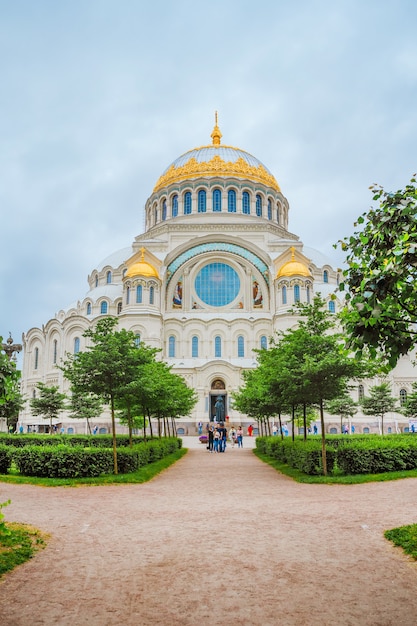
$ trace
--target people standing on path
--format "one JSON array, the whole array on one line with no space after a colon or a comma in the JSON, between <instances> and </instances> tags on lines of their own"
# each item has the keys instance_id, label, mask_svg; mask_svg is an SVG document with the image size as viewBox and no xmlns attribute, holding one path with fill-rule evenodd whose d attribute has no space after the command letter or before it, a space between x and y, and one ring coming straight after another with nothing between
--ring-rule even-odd
<instances>
[{"instance_id":1,"label":"people standing on path","mask_svg":"<svg viewBox=\"0 0 417 626\"><path fill-rule=\"evenodd\" d=\"M237 438L238 448L244 447L243 446L243 431L242 426L239 426L236 432Z\"/></svg>"},{"instance_id":2,"label":"people standing on path","mask_svg":"<svg viewBox=\"0 0 417 626\"><path fill-rule=\"evenodd\" d=\"M250 424L248 428L248 434L251 438L252 437L253 431L254 430L252 424Z\"/></svg>"},{"instance_id":3,"label":"people standing on path","mask_svg":"<svg viewBox=\"0 0 417 626\"><path fill-rule=\"evenodd\" d=\"M227 436L227 430L224 424L225 423L222 423L219 429L220 435L219 452L225 452L226 450Z\"/></svg>"},{"instance_id":4,"label":"people standing on path","mask_svg":"<svg viewBox=\"0 0 417 626\"><path fill-rule=\"evenodd\" d=\"M208 451L212 453L214 449L214 427L210 425L208 428Z\"/></svg>"},{"instance_id":5,"label":"people standing on path","mask_svg":"<svg viewBox=\"0 0 417 626\"><path fill-rule=\"evenodd\" d=\"M234 446L236 442L236 429L232 426L229 432L229 436L232 448L234 448Z\"/></svg>"},{"instance_id":6,"label":"people standing on path","mask_svg":"<svg viewBox=\"0 0 417 626\"><path fill-rule=\"evenodd\" d=\"M221 434L220 433L219 428L216 428L214 432L213 445L213 449L214 453L218 453L219 451L219 446L221 438Z\"/></svg>"},{"instance_id":7,"label":"people standing on path","mask_svg":"<svg viewBox=\"0 0 417 626\"><path fill-rule=\"evenodd\" d=\"M203 425L201 421L199 421L198 424L198 434L201 435L202 435L202 433Z\"/></svg>"},{"instance_id":8,"label":"people standing on path","mask_svg":"<svg viewBox=\"0 0 417 626\"><path fill-rule=\"evenodd\" d=\"M272 429L273 436L277 436L278 432L278 428L276 424L274 422Z\"/></svg>"}]
</instances>

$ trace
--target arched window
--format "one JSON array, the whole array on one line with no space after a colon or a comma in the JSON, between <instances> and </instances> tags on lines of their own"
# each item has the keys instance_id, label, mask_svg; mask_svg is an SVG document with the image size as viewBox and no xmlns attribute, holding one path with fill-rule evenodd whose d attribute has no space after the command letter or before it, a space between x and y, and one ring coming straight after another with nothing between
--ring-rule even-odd
<instances>
[{"instance_id":1,"label":"arched window","mask_svg":"<svg viewBox=\"0 0 417 626\"><path fill-rule=\"evenodd\" d=\"M95 280L95 287L98 287L99 279L98 280L98 276L96 273Z\"/></svg>"},{"instance_id":2,"label":"arched window","mask_svg":"<svg viewBox=\"0 0 417 626\"><path fill-rule=\"evenodd\" d=\"M152 285L149 290L149 304L152 305L154 304L154 288Z\"/></svg>"},{"instance_id":3,"label":"arched window","mask_svg":"<svg viewBox=\"0 0 417 626\"><path fill-rule=\"evenodd\" d=\"M118 302L117 307L117 314L121 314L122 310L122 302Z\"/></svg>"},{"instance_id":4,"label":"arched window","mask_svg":"<svg viewBox=\"0 0 417 626\"><path fill-rule=\"evenodd\" d=\"M130 287L127 287L126 290L126 304L128 305L130 302Z\"/></svg>"},{"instance_id":5,"label":"arched window","mask_svg":"<svg viewBox=\"0 0 417 626\"><path fill-rule=\"evenodd\" d=\"M358 387L358 400L361 401L364 397L364 386L361 384L359 384Z\"/></svg>"},{"instance_id":6,"label":"arched window","mask_svg":"<svg viewBox=\"0 0 417 626\"><path fill-rule=\"evenodd\" d=\"M220 336L216 336L215 339L215 358L221 358L222 354L221 338Z\"/></svg>"},{"instance_id":7,"label":"arched window","mask_svg":"<svg viewBox=\"0 0 417 626\"><path fill-rule=\"evenodd\" d=\"M263 216L262 215L262 199L260 195L258 193L256 196L256 215L259 217Z\"/></svg>"},{"instance_id":8,"label":"arched window","mask_svg":"<svg viewBox=\"0 0 417 626\"><path fill-rule=\"evenodd\" d=\"M310 288L311 287L307 286L306 291L306 295L307 303L310 304L311 298Z\"/></svg>"},{"instance_id":9,"label":"arched window","mask_svg":"<svg viewBox=\"0 0 417 626\"><path fill-rule=\"evenodd\" d=\"M140 333L136 333L135 336L135 343L136 347L139 347L141 340L141 338Z\"/></svg>"},{"instance_id":10,"label":"arched window","mask_svg":"<svg viewBox=\"0 0 417 626\"><path fill-rule=\"evenodd\" d=\"M260 339L260 348L263 349L267 349L267 338L264 334Z\"/></svg>"},{"instance_id":11,"label":"arched window","mask_svg":"<svg viewBox=\"0 0 417 626\"><path fill-rule=\"evenodd\" d=\"M112 272L110 271L108 271L106 275L106 280L107 284L111 284L112 280Z\"/></svg>"},{"instance_id":12,"label":"arched window","mask_svg":"<svg viewBox=\"0 0 417 626\"><path fill-rule=\"evenodd\" d=\"M268 216L268 220L272 220L272 204L270 198L268 201L268 210L267 208Z\"/></svg>"},{"instance_id":13,"label":"arched window","mask_svg":"<svg viewBox=\"0 0 417 626\"><path fill-rule=\"evenodd\" d=\"M57 362L57 350L58 344L57 340L54 340L53 345L53 363L56 364Z\"/></svg>"},{"instance_id":14,"label":"arched window","mask_svg":"<svg viewBox=\"0 0 417 626\"><path fill-rule=\"evenodd\" d=\"M39 348L36 347L34 353L34 369L36 370L38 369L39 359Z\"/></svg>"},{"instance_id":15,"label":"arched window","mask_svg":"<svg viewBox=\"0 0 417 626\"><path fill-rule=\"evenodd\" d=\"M74 354L78 354L80 350L80 339L79 337L75 337L74 342Z\"/></svg>"},{"instance_id":16,"label":"arched window","mask_svg":"<svg viewBox=\"0 0 417 626\"><path fill-rule=\"evenodd\" d=\"M228 193L228 212L232 212L235 213L236 211L236 194L235 190L229 190Z\"/></svg>"},{"instance_id":17,"label":"arched window","mask_svg":"<svg viewBox=\"0 0 417 626\"><path fill-rule=\"evenodd\" d=\"M295 285L294 288L294 302L300 302L300 287L299 285Z\"/></svg>"},{"instance_id":18,"label":"arched window","mask_svg":"<svg viewBox=\"0 0 417 626\"><path fill-rule=\"evenodd\" d=\"M167 203L165 199L163 200L162 209L162 220L165 221L167 216Z\"/></svg>"},{"instance_id":19,"label":"arched window","mask_svg":"<svg viewBox=\"0 0 417 626\"><path fill-rule=\"evenodd\" d=\"M332 299L328 304L328 309L330 313L334 314L335 312L335 303Z\"/></svg>"},{"instance_id":20,"label":"arched window","mask_svg":"<svg viewBox=\"0 0 417 626\"><path fill-rule=\"evenodd\" d=\"M169 338L168 343L169 341L168 350L168 354L169 358L175 358L176 346L175 336L170 335Z\"/></svg>"},{"instance_id":21,"label":"arched window","mask_svg":"<svg viewBox=\"0 0 417 626\"><path fill-rule=\"evenodd\" d=\"M178 195L174 195L172 199L172 217L177 217L178 213Z\"/></svg>"},{"instance_id":22,"label":"arched window","mask_svg":"<svg viewBox=\"0 0 417 626\"><path fill-rule=\"evenodd\" d=\"M197 336L193 336L192 339L192 356L193 358L197 358L198 357L199 347L199 340Z\"/></svg>"},{"instance_id":23,"label":"arched window","mask_svg":"<svg viewBox=\"0 0 417 626\"><path fill-rule=\"evenodd\" d=\"M245 191L242 195L242 213L245 214L250 214L250 198L249 193Z\"/></svg>"},{"instance_id":24,"label":"arched window","mask_svg":"<svg viewBox=\"0 0 417 626\"><path fill-rule=\"evenodd\" d=\"M184 214L191 214L192 210L192 199L191 192L186 192L184 196Z\"/></svg>"},{"instance_id":25,"label":"arched window","mask_svg":"<svg viewBox=\"0 0 417 626\"><path fill-rule=\"evenodd\" d=\"M238 336L237 346L238 358L244 358L244 337L241 335Z\"/></svg>"},{"instance_id":26,"label":"arched window","mask_svg":"<svg viewBox=\"0 0 417 626\"><path fill-rule=\"evenodd\" d=\"M89 301L87 304L86 313L87 315L91 315L91 304Z\"/></svg>"},{"instance_id":27,"label":"arched window","mask_svg":"<svg viewBox=\"0 0 417 626\"><path fill-rule=\"evenodd\" d=\"M324 270L323 275L323 281L324 283L328 283L328 271L326 270Z\"/></svg>"},{"instance_id":28,"label":"arched window","mask_svg":"<svg viewBox=\"0 0 417 626\"><path fill-rule=\"evenodd\" d=\"M206 212L206 191L204 190L199 190L198 193L198 211L199 213Z\"/></svg>"},{"instance_id":29,"label":"arched window","mask_svg":"<svg viewBox=\"0 0 417 626\"><path fill-rule=\"evenodd\" d=\"M282 288L282 305L287 304L287 289L285 285Z\"/></svg>"},{"instance_id":30,"label":"arched window","mask_svg":"<svg viewBox=\"0 0 417 626\"><path fill-rule=\"evenodd\" d=\"M100 313L103 315L107 314L108 310L108 305L106 301L102 301L101 304L100 309Z\"/></svg>"},{"instance_id":31,"label":"arched window","mask_svg":"<svg viewBox=\"0 0 417 626\"><path fill-rule=\"evenodd\" d=\"M405 405L407 401L407 390L403 388L401 388L399 393L400 405L401 407L405 406Z\"/></svg>"},{"instance_id":32,"label":"arched window","mask_svg":"<svg viewBox=\"0 0 417 626\"><path fill-rule=\"evenodd\" d=\"M364 427L363 430L363 434L369 434L370 430L369 431L369 427Z\"/></svg>"},{"instance_id":33,"label":"arched window","mask_svg":"<svg viewBox=\"0 0 417 626\"><path fill-rule=\"evenodd\" d=\"M213 192L212 198L213 212L221 212L222 210L222 194L220 190L216 188Z\"/></svg>"},{"instance_id":34,"label":"arched window","mask_svg":"<svg viewBox=\"0 0 417 626\"><path fill-rule=\"evenodd\" d=\"M142 303L142 285L137 285L136 290L136 303Z\"/></svg>"}]
</instances>

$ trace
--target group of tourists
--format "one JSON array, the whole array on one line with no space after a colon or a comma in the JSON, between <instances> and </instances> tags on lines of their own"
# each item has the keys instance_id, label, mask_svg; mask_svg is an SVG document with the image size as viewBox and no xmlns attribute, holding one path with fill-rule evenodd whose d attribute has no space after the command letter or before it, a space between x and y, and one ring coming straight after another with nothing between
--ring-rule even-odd
<instances>
[{"instance_id":1,"label":"group of tourists","mask_svg":"<svg viewBox=\"0 0 417 626\"><path fill-rule=\"evenodd\" d=\"M235 428L233 425L228 432L228 430L222 421L220 424L207 424L207 434L208 438L207 445L207 450L211 453L222 453L226 451L227 442L229 439L232 449L236 443L239 448L243 447L243 430L241 426Z\"/></svg>"}]
</instances>

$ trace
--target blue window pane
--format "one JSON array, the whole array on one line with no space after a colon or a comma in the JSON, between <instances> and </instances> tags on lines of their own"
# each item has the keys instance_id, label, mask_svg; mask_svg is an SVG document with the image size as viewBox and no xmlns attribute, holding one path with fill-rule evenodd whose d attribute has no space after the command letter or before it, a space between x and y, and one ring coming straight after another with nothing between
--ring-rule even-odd
<instances>
[{"instance_id":1,"label":"blue window pane","mask_svg":"<svg viewBox=\"0 0 417 626\"><path fill-rule=\"evenodd\" d=\"M262 199L260 195L256 195L256 215L260 217L262 216Z\"/></svg>"},{"instance_id":2,"label":"blue window pane","mask_svg":"<svg viewBox=\"0 0 417 626\"><path fill-rule=\"evenodd\" d=\"M107 314L108 308L108 306L106 301L102 301L101 304L100 310L101 314Z\"/></svg>"},{"instance_id":3,"label":"blue window pane","mask_svg":"<svg viewBox=\"0 0 417 626\"><path fill-rule=\"evenodd\" d=\"M165 221L167 216L167 205L166 200L163 201L162 212L162 220Z\"/></svg>"},{"instance_id":4,"label":"blue window pane","mask_svg":"<svg viewBox=\"0 0 417 626\"><path fill-rule=\"evenodd\" d=\"M220 190L216 188L213 192L213 211L217 212L221 212L222 208L222 195Z\"/></svg>"},{"instance_id":5,"label":"blue window pane","mask_svg":"<svg viewBox=\"0 0 417 626\"><path fill-rule=\"evenodd\" d=\"M142 285L138 285L136 289L136 303L142 303Z\"/></svg>"},{"instance_id":6,"label":"blue window pane","mask_svg":"<svg viewBox=\"0 0 417 626\"><path fill-rule=\"evenodd\" d=\"M206 191L202 190L201 189L198 193L198 211L199 213L204 212L206 212Z\"/></svg>"},{"instance_id":7,"label":"blue window pane","mask_svg":"<svg viewBox=\"0 0 417 626\"><path fill-rule=\"evenodd\" d=\"M175 339L174 335L169 337L169 341L168 356L171 358L175 358Z\"/></svg>"},{"instance_id":8,"label":"blue window pane","mask_svg":"<svg viewBox=\"0 0 417 626\"><path fill-rule=\"evenodd\" d=\"M328 271L326 270L324 270L323 275L323 281L324 283L328 283Z\"/></svg>"},{"instance_id":9,"label":"blue window pane","mask_svg":"<svg viewBox=\"0 0 417 626\"><path fill-rule=\"evenodd\" d=\"M309 304L311 300L311 296L310 287L307 287L306 292L307 299L307 303Z\"/></svg>"},{"instance_id":10,"label":"blue window pane","mask_svg":"<svg viewBox=\"0 0 417 626\"><path fill-rule=\"evenodd\" d=\"M195 289L198 296L204 303L213 306L218 307L227 305L235 299L239 293L240 287L240 280L238 275L234 269L228 265L223 263L211 263L202 268L198 274L195 281Z\"/></svg>"},{"instance_id":11,"label":"blue window pane","mask_svg":"<svg viewBox=\"0 0 417 626\"><path fill-rule=\"evenodd\" d=\"M192 339L192 356L193 358L197 358L198 356L198 338L197 336L193 336Z\"/></svg>"},{"instance_id":12,"label":"blue window pane","mask_svg":"<svg viewBox=\"0 0 417 626\"><path fill-rule=\"evenodd\" d=\"M139 347L141 339L141 337L139 333L136 333L135 340L135 344L138 348Z\"/></svg>"},{"instance_id":13,"label":"blue window pane","mask_svg":"<svg viewBox=\"0 0 417 626\"><path fill-rule=\"evenodd\" d=\"M233 190L229 190L228 193L228 212L232 212L235 213L236 211L236 192Z\"/></svg>"},{"instance_id":14,"label":"blue window pane","mask_svg":"<svg viewBox=\"0 0 417 626\"><path fill-rule=\"evenodd\" d=\"M154 287L152 286L150 287L149 296L149 302L152 306L154 303Z\"/></svg>"},{"instance_id":15,"label":"blue window pane","mask_svg":"<svg viewBox=\"0 0 417 626\"><path fill-rule=\"evenodd\" d=\"M243 358L244 356L244 338L243 336L239 336L238 339L238 356L239 358Z\"/></svg>"},{"instance_id":16,"label":"blue window pane","mask_svg":"<svg viewBox=\"0 0 417 626\"><path fill-rule=\"evenodd\" d=\"M89 303L91 302L87 303L87 315L91 315L91 303Z\"/></svg>"},{"instance_id":17,"label":"blue window pane","mask_svg":"<svg viewBox=\"0 0 417 626\"><path fill-rule=\"evenodd\" d=\"M328 309L330 313L335 313L335 302L333 301L329 301L328 305Z\"/></svg>"},{"instance_id":18,"label":"blue window pane","mask_svg":"<svg viewBox=\"0 0 417 626\"><path fill-rule=\"evenodd\" d=\"M126 292L126 304L128 305L130 302L130 287L127 287Z\"/></svg>"},{"instance_id":19,"label":"blue window pane","mask_svg":"<svg viewBox=\"0 0 417 626\"><path fill-rule=\"evenodd\" d=\"M222 354L220 353L222 352L221 347L221 338L220 336L216 336L215 339L215 358L221 358Z\"/></svg>"},{"instance_id":20,"label":"blue window pane","mask_svg":"<svg viewBox=\"0 0 417 626\"><path fill-rule=\"evenodd\" d=\"M247 192L243 192L242 197L242 213L245 214L250 214L250 200L249 193Z\"/></svg>"},{"instance_id":21,"label":"blue window pane","mask_svg":"<svg viewBox=\"0 0 417 626\"><path fill-rule=\"evenodd\" d=\"M174 195L172 199L172 217L176 217L178 214L178 196L176 195Z\"/></svg>"},{"instance_id":22,"label":"blue window pane","mask_svg":"<svg viewBox=\"0 0 417 626\"><path fill-rule=\"evenodd\" d=\"M272 220L272 205L271 200L268 200L268 220Z\"/></svg>"},{"instance_id":23,"label":"blue window pane","mask_svg":"<svg viewBox=\"0 0 417 626\"><path fill-rule=\"evenodd\" d=\"M265 336L261 336L260 341L260 345L261 349L267 349L267 337Z\"/></svg>"},{"instance_id":24,"label":"blue window pane","mask_svg":"<svg viewBox=\"0 0 417 626\"><path fill-rule=\"evenodd\" d=\"M294 288L294 302L300 302L300 289L299 285L295 285Z\"/></svg>"},{"instance_id":25,"label":"blue window pane","mask_svg":"<svg viewBox=\"0 0 417 626\"><path fill-rule=\"evenodd\" d=\"M111 284L112 280L112 275L111 271L108 271L106 276L106 280L107 284Z\"/></svg>"},{"instance_id":26,"label":"blue window pane","mask_svg":"<svg viewBox=\"0 0 417 626\"><path fill-rule=\"evenodd\" d=\"M184 196L184 214L191 214L192 210L192 199L191 192L186 192Z\"/></svg>"},{"instance_id":27,"label":"blue window pane","mask_svg":"<svg viewBox=\"0 0 417 626\"><path fill-rule=\"evenodd\" d=\"M286 286L283 286L282 289L282 304L287 304L287 290Z\"/></svg>"},{"instance_id":28,"label":"blue window pane","mask_svg":"<svg viewBox=\"0 0 417 626\"><path fill-rule=\"evenodd\" d=\"M75 354L79 353L80 349L80 341L79 337L76 337L74 340L74 354Z\"/></svg>"}]
</instances>

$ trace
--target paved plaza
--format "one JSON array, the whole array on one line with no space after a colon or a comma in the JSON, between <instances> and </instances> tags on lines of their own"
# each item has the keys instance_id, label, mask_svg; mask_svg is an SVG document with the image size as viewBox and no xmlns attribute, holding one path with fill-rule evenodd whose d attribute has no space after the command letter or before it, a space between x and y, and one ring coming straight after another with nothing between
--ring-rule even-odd
<instances>
[{"instance_id":1,"label":"paved plaza","mask_svg":"<svg viewBox=\"0 0 417 626\"><path fill-rule=\"evenodd\" d=\"M414 626L417 622L417 566L382 536L385 529L417 522L417 479L349 486L298 484L259 461L250 448L255 442L244 437L244 449L228 448L225 454L211 454L194 438L183 438L189 452L173 466L146 484L96 487L52 488L0 483L0 501L12 500L4 510L7 520L28 523L52 535L47 546L36 557L4 577L0 583L0 625L5 626L202 626L222 625L229 626Z\"/></svg>"}]
</instances>

